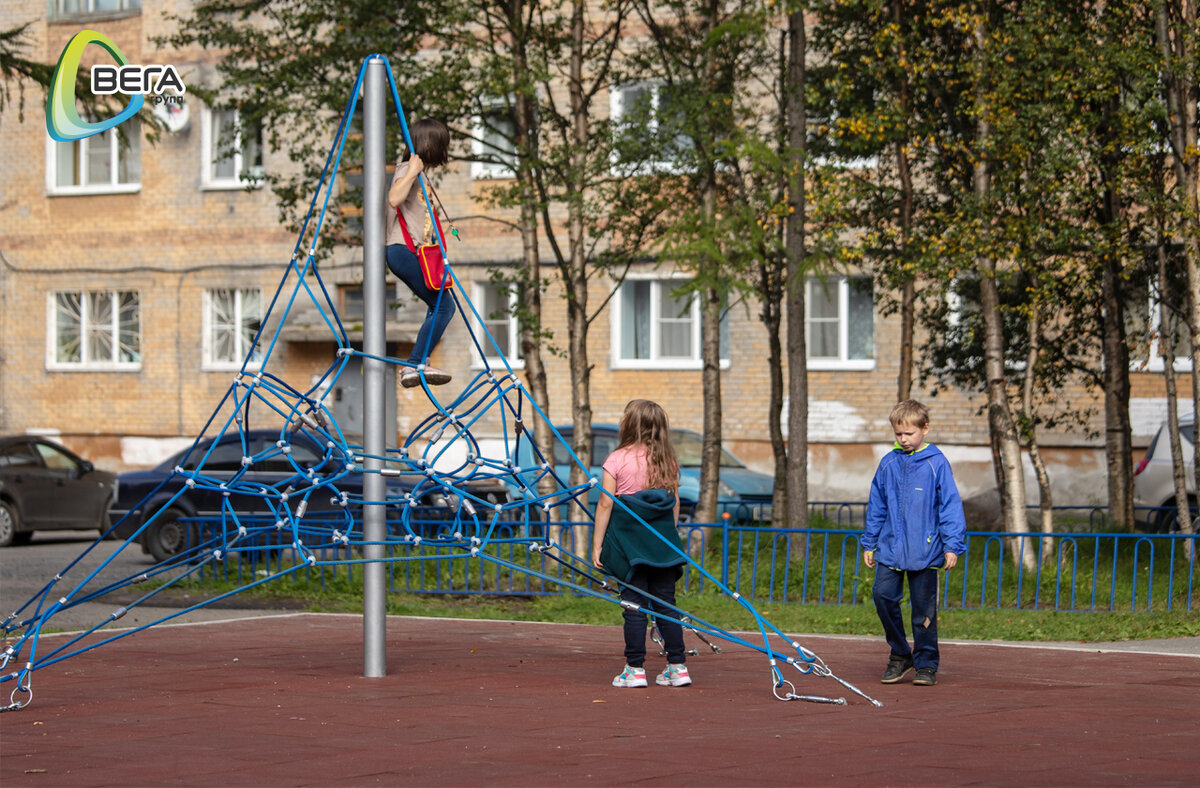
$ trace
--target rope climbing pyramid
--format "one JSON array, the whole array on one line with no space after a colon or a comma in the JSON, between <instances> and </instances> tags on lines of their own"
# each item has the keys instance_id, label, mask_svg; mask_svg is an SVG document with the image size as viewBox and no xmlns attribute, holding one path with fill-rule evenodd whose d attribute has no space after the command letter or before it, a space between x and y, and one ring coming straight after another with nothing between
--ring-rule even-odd
<instances>
[{"instance_id":1,"label":"rope climbing pyramid","mask_svg":"<svg viewBox=\"0 0 1200 788\"><path fill-rule=\"evenodd\" d=\"M444 561L447 554L530 577L570 592L618 603L622 582L599 574L588 558L590 542L577 543L578 524L563 524L556 513L575 502L592 518L588 494L609 495L594 477L573 486L532 438L537 421L547 424L572 464L588 471L530 396L448 265L445 270L455 286L441 289L439 298L452 298L484 365L462 388L444 399L421 379L431 409L400 445L375 456L349 440L324 400L355 359L379 361L395 372L408 362L355 350L319 270L316 250L366 69L365 62L344 112L294 248L246 359L188 452L154 493L155 507L117 549L129 549L185 495L219 496L220 516L192 529L178 553L137 575L110 578L111 556L90 572L82 570L82 554L4 621L0 684L12 686L6 710L22 709L33 700L32 676L38 670L255 587L318 566L369 563L362 553L378 543L364 538L363 511L382 506L387 513L384 562ZM775 627L745 599L656 532L648 529L678 553L689 568L752 615L758 635L736 633L652 597L659 619L676 621L719 653L716 640L758 651L767 658L773 693L779 699L844 704L846 699L800 694L781 670L789 665L803 675L827 677L876 706L882 705L833 673L821 658ZM225 562L269 554L278 559L239 588L132 629L113 626L132 608L150 603L166 591ZM282 329L299 309L317 310L337 349L327 369L302 387L286 380L278 360ZM90 627L42 651L41 633L60 611L143 586L150 588ZM412 146L390 65L386 73L405 140ZM216 470L218 454L235 452L235 471ZM503 438L482 443L474 436L484 424ZM520 493L499 498L486 492L501 487ZM368 498L366 487L385 490L382 498ZM612 505L640 520L618 497ZM364 483L372 473L384 477L384 485ZM269 483L260 470L272 468Z\"/></svg>"}]
</instances>

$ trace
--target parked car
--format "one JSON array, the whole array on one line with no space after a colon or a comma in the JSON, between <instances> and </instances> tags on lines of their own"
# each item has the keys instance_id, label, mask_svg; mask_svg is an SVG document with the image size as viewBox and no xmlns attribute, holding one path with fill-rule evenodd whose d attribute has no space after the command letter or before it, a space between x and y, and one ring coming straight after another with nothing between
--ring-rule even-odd
<instances>
[{"instance_id":1,"label":"parked car","mask_svg":"<svg viewBox=\"0 0 1200 788\"><path fill-rule=\"evenodd\" d=\"M771 475L752 470L727 450L721 448L717 517L728 513L733 522L766 521L771 520L774 480ZM692 430L671 429L671 439L680 465L681 475L679 494L680 504L680 521L685 522L691 519L700 491L700 467L703 439L701 434ZM596 424L592 426L593 438L590 472L597 480L601 479L603 462L619 444L619 426L610 424ZM523 469L522 476L531 488L535 488L538 472L530 441L522 440L514 462ZM554 449L554 471L564 483L568 482L572 461L566 446L556 442ZM529 499L537 496L510 482L510 491L514 500ZM573 437L573 425L557 426L558 431L569 445ZM589 491L588 504L593 507L600 495L599 488Z\"/></svg>"},{"instance_id":2,"label":"parked car","mask_svg":"<svg viewBox=\"0 0 1200 788\"><path fill-rule=\"evenodd\" d=\"M185 518L220 516L225 495L221 489L199 484L175 497L187 482L187 477L173 473L176 467L192 472L211 449L199 473L216 483L225 483L242 470L244 452L240 435L231 433L221 437L214 449L212 437L176 454L151 469L122 473L117 479L117 494L110 515L117 524L116 537L128 538L165 505L170 505L137 537L144 551L163 562L195 542L197 534L189 529ZM312 484L297 474L296 466L316 474L318 479L342 472L348 461L340 449L321 446L303 430L289 437L289 455L278 454L250 466L230 493L230 505L241 517L270 517L269 500L291 485L300 491ZM333 486L318 490L308 497L306 516L343 511L332 488L347 496L352 514L360 521L364 474L355 471L333 481ZM426 483L421 485L419 505L437 510L422 512L420 520L446 519L450 513L443 491ZM246 456L256 456L268 450L281 438L278 430L246 430ZM386 496L396 500L415 490L419 478L416 474L409 476L385 476ZM400 503L388 511L389 520L398 519ZM471 490L486 499L491 489Z\"/></svg>"},{"instance_id":3,"label":"parked car","mask_svg":"<svg viewBox=\"0 0 1200 788\"><path fill-rule=\"evenodd\" d=\"M20 435L0 437L0 547L28 543L35 531L61 529L99 529L102 533L109 528L108 509L114 495L115 474L97 470L91 462L78 456L59 444L41 437Z\"/></svg>"},{"instance_id":4,"label":"parked car","mask_svg":"<svg viewBox=\"0 0 1200 788\"><path fill-rule=\"evenodd\" d=\"M1143 459L1136 466L1134 478L1134 495L1135 519L1148 530L1158 532L1178 531L1178 523L1168 427L1164 421L1150 444ZM1195 422L1193 414L1180 417L1180 432L1183 457L1186 468L1186 489L1194 513L1197 501L1195 482L1193 444L1195 437Z\"/></svg>"}]
</instances>

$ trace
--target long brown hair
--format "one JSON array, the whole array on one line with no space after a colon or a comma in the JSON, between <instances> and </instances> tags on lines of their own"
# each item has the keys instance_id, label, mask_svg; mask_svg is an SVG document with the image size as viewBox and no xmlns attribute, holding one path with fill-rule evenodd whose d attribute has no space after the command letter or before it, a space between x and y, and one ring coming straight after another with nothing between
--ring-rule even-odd
<instances>
[{"instance_id":1,"label":"long brown hair","mask_svg":"<svg viewBox=\"0 0 1200 788\"><path fill-rule=\"evenodd\" d=\"M650 489L661 488L676 492L679 485L679 466L671 440L667 415L661 406L649 400L635 399L626 405L619 427L619 448L639 444L647 446L648 463L647 482Z\"/></svg>"}]
</instances>

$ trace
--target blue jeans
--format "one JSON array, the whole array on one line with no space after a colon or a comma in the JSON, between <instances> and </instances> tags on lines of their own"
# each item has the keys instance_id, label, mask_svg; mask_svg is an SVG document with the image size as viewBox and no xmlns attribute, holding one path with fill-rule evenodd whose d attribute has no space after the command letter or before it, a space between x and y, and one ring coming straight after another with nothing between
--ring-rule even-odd
<instances>
[{"instance_id":1,"label":"blue jeans","mask_svg":"<svg viewBox=\"0 0 1200 788\"><path fill-rule=\"evenodd\" d=\"M425 284L417 256L404 245L387 245L386 255L387 267L428 307L426 316L416 338L408 363L414 366L423 363L440 341L455 312L455 301L449 290L442 291L429 289Z\"/></svg>"},{"instance_id":2,"label":"blue jeans","mask_svg":"<svg viewBox=\"0 0 1200 788\"><path fill-rule=\"evenodd\" d=\"M636 567L627 585L622 587L621 599L652 611L661 610L662 615L655 618L666 649L669 664L683 664L686 659L682 627L677 621L667 620L664 616L678 618L681 614L676 610L675 585L680 572L678 567L659 568L642 565ZM648 623L646 613L622 607L623 612L626 663L634 668L644 666L646 654L646 635ZM643 594L648 594L672 607L665 608Z\"/></svg>"},{"instance_id":3,"label":"blue jeans","mask_svg":"<svg viewBox=\"0 0 1200 788\"><path fill-rule=\"evenodd\" d=\"M914 571L895 570L876 563L873 597L892 656L911 657L915 668L938 669L939 659L937 624L939 579L936 566ZM903 594L903 583L907 574L911 606L911 620L913 632L913 648L909 648L900 604Z\"/></svg>"}]
</instances>

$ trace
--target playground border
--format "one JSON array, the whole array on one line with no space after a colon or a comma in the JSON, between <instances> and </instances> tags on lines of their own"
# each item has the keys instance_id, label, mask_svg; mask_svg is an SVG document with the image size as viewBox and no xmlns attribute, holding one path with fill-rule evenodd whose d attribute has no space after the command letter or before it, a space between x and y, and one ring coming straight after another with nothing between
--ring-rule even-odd
<instances>
[{"instance_id":1,"label":"playground border","mask_svg":"<svg viewBox=\"0 0 1200 788\"><path fill-rule=\"evenodd\" d=\"M877 678L888 655L880 637L798 636L840 676L885 704L877 709L831 680L785 671L798 693L846 697L848 706L776 701L764 656L732 646L690 658L695 685L685 688L615 689L608 684L622 662L620 626L389 617L386 677L365 679L360 616L299 613L157 627L35 672L31 706L0 715L0 780L5 786L198 785L622 785L651 782L667 785L917 784L1060 785L1188 785L1200 771L1195 731L1200 720L1200 664L1194 654L1125 650L1142 644L1025 644L944 642L938 686L880 685ZM1180 652L1197 651L1194 639L1184 639Z\"/></svg>"}]
</instances>

